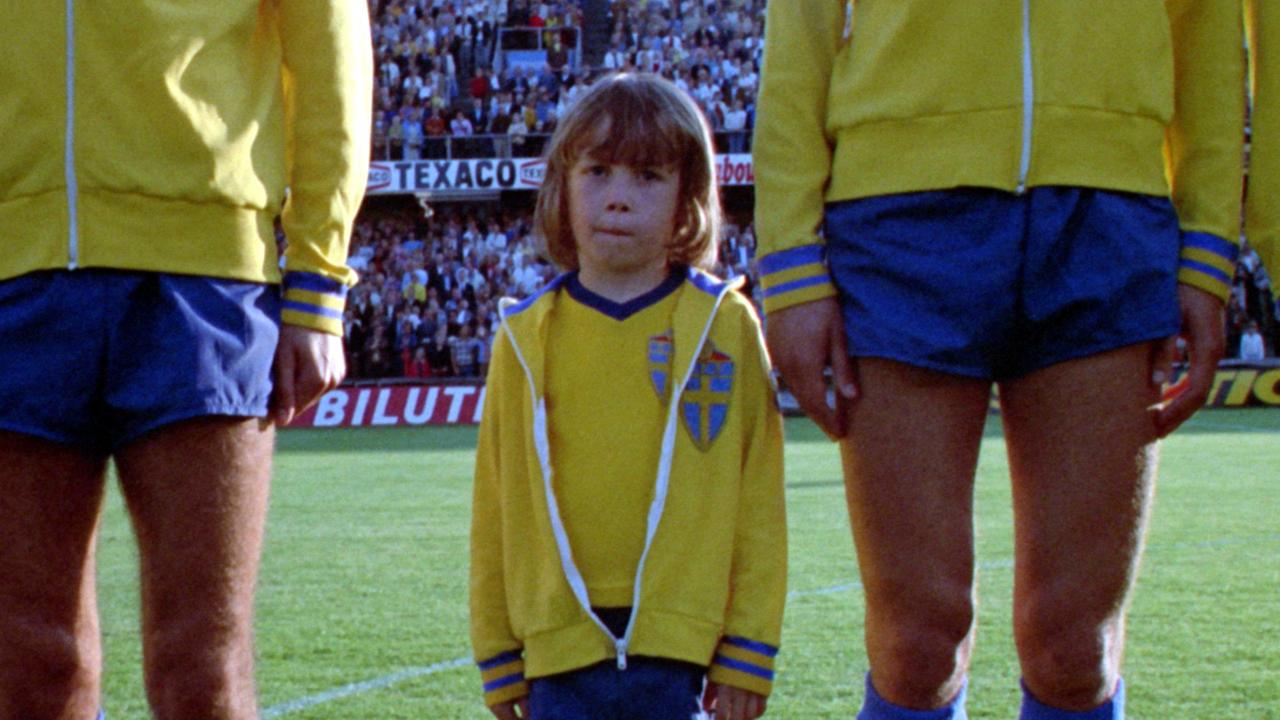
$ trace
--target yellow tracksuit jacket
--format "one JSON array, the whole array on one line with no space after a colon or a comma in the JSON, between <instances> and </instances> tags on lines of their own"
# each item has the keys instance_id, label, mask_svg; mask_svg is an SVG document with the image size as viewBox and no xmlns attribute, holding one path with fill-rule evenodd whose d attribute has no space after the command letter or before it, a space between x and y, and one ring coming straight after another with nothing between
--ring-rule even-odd
<instances>
[{"instance_id":1,"label":"yellow tracksuit jacket","mask_svg":"<svg viewBox=\"0 0 1280 720\"><path fill-rule=\"evenodd\" d=\"M7 150L0 156L0 279L51 269L108 268L190 274L263 282L281 281L273 221L280 214L287 240L283 321L339 334L346 287L355 281L345 262L349 233L367 181L372 74L369 23L365 0L43 0L14 4L0 16L0 129Z\"/></svg>"},{"instance_id":2,"label":"yellow tracksuit jacket","mask_svg":"<svg viewBox=\"0 0 1280 720\"><path fill-rule=\"evenodd\" d=\"M591 465L624 467L637 453L600 434L594 408L578 408L583 420L566 429L547 422L547 406L564 408L568 400L546 393L547 377L559 371L577 378L576 348L546 346L546 337L568 303L564 276L530 299L504 309L504 329L495 339L478 444L471 538L470 603L471 636L489 706L528 694L526 680L633 655L668 658L708 666L711 680L767 695L771 689L785 598L786 556L781 417L774 403L767 358L755 315L747 300L726 284L697 271L690 271L666 302L672 302L670 337L638 336L607 352L647 352L660 381L661 410L628 413L625 443L648 443L669 450L667 492L660 493L664 464L592 478L550 454L551 437L586 437L575 452L604 454ZM551 511L551 497L559 509L584 506L573 494L587 483L618 483L629 477L665 497L634 599L630 587L622 592L634 615L634 633L626 647L618 647L583 608L601 604L596 596L576 598L560 541L578 522L640 527L653 520L653 508L607 497L585 512ZM631 407L658 407L659 399L643 370L640 377L582 377L598 393L635 393ZM700 446L689 425L723 411L715 440ZM638 558L618 551L616 559L630 579ZM681 387L679 420L671 408L670 387ZM586 586L592 585L591 567L580 568ZM704 406L707 391L721 398ZM679 382L687 368L692 382Z\"/></svg>"},{"instance_id":3,"label":"yellow tracksuit jacket","mask_svg":"<svg viewBox=\"0 0 1280 720\"><path fill-rule=\"evenodd\" d=\"M835 294L822 263L820 226L824 203L894 193L978 186L1017 192L1040 185L1080 186L1172 197L1184 235L1179 280L1226 298L1238 245L1243 118L1242 7L1239 0L985 0L791 0L768 4L765 52L754 144L758 230L766 312Z\"/></svg>"}]
</instances>

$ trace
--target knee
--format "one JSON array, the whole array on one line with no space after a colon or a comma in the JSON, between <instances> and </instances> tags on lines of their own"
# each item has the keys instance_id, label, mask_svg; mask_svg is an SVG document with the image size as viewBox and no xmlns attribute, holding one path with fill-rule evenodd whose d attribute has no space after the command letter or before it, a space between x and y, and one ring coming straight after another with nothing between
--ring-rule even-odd
<instances>
[{"instance_id":1,"label":"knee","mask_svg":"<svg viewBox=\"0 0 1280 720\"><path fill-rule=\"evenodd\" d=\"M1111 612L1101 612L1087 608L1076 608L1059 600L1043 598L1025 604L1015 610L1015 631L1024 681L1034 696L1046 704L1066 710L1088 710L1106 701L1119 676L1119 665L1123 642L1123 617L1118 607Z\"/></svg>"},{"instance_id":2,"label":"knee","mask_svg":"<svg viewBox=\"0 0 1280 720\"><path fill-rule=\"evenodd\" d=\"M91 638L80 637L73 628L34 621L6 612L0 620L0 692L15 718L62 718L69 707L84 714L96 706L99 682L99 655L96 634Z\"/></svg>"},{"instance_id":3,"label":"knee","mask_svg":"<svg viewBox=\"0 0 1280 720\"><path fill-rule=\"evenodd\" d=\"M950 701L964 681L972 648L976 609L972 594L967 587L958 587L949 592L916 598L889 611L877 628L868 627L868 641L875 649L872 653L872 675L878 692L892 702L906 707L923 708L938 707Z\"/></svg>"},{"instance_id":4,"label":"knee","mask_svg":"<svg viewBox=\"0 0 1280 720\"><path fill-rule=\"evenodd\" d=\"M256 710L253 678L252 641L247 635L212 632L202 623L190 621L148 633L145 639L145 682L148 698L158 719L199 717L220 718L254 718Z\"/></svg>"}]
</instances>

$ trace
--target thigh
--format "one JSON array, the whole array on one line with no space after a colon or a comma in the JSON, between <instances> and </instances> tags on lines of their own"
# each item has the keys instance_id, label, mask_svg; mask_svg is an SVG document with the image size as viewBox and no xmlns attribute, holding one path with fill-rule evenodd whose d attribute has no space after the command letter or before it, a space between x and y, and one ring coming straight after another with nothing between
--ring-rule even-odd
<instances>
[{"instance_id":1,"label":"thigh","mask_svg":"<svg viewBox=\"0 0 1280 720\"><path fill-rule=\"evenodd\" d=\"M1019 612L1100 624L1120 616L1137 567L1153 490L1157 456L1156 433L1151 407L1158 399L1158 390L1150 386L1150 346L1141 344L1055 365L1000 385L1005 432L1010 458L1016 530L1015 602Z\"/></svg>"},{"instance_id":2,"label":"thigh","mask_svg":"<svg viewBox=\"0 0 1280 720\"><path fill-rule=\"evenodd\" d=\"M929 371L885 360L861 358L856 361L860 394L849 410L849 433L842 445L848 507L867 604L868 650L875 655L877 643L893 644L893 629L909 618L944 611L970 595L973 579L973 480L991 389L987 382Z\"/></svg>"},{"instance_id":3,"label":"thigh","mask_svg":"<svg viewBox=\"0 0 1280 720\"><path fill-rule=\"evenodd\" d=\"M0 679L30 667L32 657L58 660L77 656L96 670L98 655L98 631L94 586L94 540L104 488L105 458L76 448L25 435L0 431ZM8 683L0 681L0 694Z\"/></svg>"},{"instance_id":4,"label":"thigh","mask_svg":"<svg viewBox=\"0 0 1280 720\"><path fill-rule=\"evenodd\" d=\"M142 587L144 640L150 645L159 630L168 630L171 641L187 633L208 643L214 652L223 644L249 642L253 594L258 570L267 507L274 429L258 419L208 417L167 425L122 448L115 456L122 490L134 524L139 546Z\"/></svg>"}]
</instances>

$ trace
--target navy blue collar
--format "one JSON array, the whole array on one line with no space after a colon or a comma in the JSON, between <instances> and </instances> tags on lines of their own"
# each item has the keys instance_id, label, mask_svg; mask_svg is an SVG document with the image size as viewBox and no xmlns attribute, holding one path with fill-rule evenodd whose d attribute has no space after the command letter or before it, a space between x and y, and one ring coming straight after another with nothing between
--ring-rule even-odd
<instances>
[{"instance_id":1,"label":"navy blue collar","mask_svg":"<svg viewBox=\"0 0 1280 720\"><path fill-rule=\"evenodd\" d=\"M604 297L585 287L580 281L578 271L571 272L566 279L565 288L573 299L616 320L623 320L663 300L681 285L687 274L682 268L672 270L663 282L651 290L623 303L619 303Z\"/></svg>"}]
</instances>

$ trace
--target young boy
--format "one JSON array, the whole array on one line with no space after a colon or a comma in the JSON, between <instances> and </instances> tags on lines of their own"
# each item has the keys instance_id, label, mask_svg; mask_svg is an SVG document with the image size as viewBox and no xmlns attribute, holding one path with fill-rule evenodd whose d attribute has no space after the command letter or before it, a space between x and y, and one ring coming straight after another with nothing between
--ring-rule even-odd
<instances>
[{"instance_id":1,"label":"young boy","mask_svg":"<svg viewBox=\"0 0 1280 720\"><path fill-rule=\"evenodd\" d=\"M785 596L786 558L781 426L757 319L745 296L702 270L714 257L719 215L709 131L689 97L656 76L623 74L600 81L574 105L553 136L535 218L548 255L567 271L533 297L502 306L502 329L495 340L478 450L472 527L471 629L488 705L497 718L686 720L700 716L704 677L717 718L752 719L763 713L772 682Z\"/></svg>"}]
</instances>

